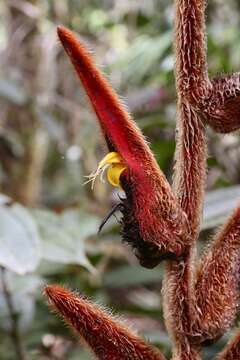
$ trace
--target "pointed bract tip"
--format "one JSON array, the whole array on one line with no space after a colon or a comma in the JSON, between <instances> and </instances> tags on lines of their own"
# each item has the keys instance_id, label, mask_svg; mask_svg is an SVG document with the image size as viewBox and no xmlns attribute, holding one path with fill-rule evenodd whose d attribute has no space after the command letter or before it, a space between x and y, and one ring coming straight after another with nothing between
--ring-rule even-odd
<instances>
[{"instance_id":1,"label":"pointed bract tip","mask_svg":"<svg viewBox=\"0 0 240 360\"><path fill-rule=\"evenodd\" d=\"M60 289L59 288L59 286L54 284L55 285L47 285L44 289L43 291L44 295L45 295L50 298L51 298L55 291L56 290Z\"/></svg>"},{"instance_id":2,"label":"pointed bract tip","mask_svg":"<svg viewBox=\"0 0 240 360\"><path fill-rule=\"evenodd\" d=\"M55 303L60 299L62 299L69 295L69 291L66 289L56 284L52 284L54 285L49 285L45 287L43 292L46 297L52 302Z\"/></svg>"},{"instance_id":3,"label":"pointed bract tip","mask_svg":"<svg viewBox=\"0 0 240 360\"><path fill-rule=\"evenodd\" d=\"M71 30L70 30L65 27L61 25L60 25L58 26L57 27L57 33L59 38L62 43L64 43L71 38L73 34L72 34Z\"/></svg>"},{"instance_id":4,"label":"pointed bract tip","mask_svg":"<svg viewBox=\"0 0 240 360\"><path fill-rule=\"evenodd\" d=\"M57 33L59 37L60 37L68 32L68 29L66 28L62 25L58 25L57 28Z\"/></svg>"}]
</instances>

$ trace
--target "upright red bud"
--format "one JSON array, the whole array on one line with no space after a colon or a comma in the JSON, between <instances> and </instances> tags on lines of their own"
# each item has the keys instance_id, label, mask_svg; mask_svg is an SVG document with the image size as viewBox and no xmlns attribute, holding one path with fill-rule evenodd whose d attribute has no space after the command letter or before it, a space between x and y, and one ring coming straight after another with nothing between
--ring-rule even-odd
<instances>
[{"instance_id":1,"label":"upright red bud","mask_svg":"<svg viewBox=\"0 0 240 360\"><path fill-rule=\"evenodd\" d=\"M198 315L199 316L198 327L196 331L201 336L203 340L212 340L217 338L223 334L232 325L237 313L239 302L240 259L240 208L237 208L224 226L219 232L213 241L211 247L209 247L201 259L196 286L196 292Z\"/></svg>"},{"instance_id":2,"label":"upright red bud","mask_svg":"<svg viewBox=\"0 0 240 360\"><path fill-rule=\"evenodd\" d=\"M49 300L51 305L62 315L64 319L81 337L90 347L99 360L164 360L164 356L160 352L131 332L122 324L114 319L108 314L100 308L79 296L57 285L53 285L45 287L45 293Z\"/></svg>"}]
</instances>

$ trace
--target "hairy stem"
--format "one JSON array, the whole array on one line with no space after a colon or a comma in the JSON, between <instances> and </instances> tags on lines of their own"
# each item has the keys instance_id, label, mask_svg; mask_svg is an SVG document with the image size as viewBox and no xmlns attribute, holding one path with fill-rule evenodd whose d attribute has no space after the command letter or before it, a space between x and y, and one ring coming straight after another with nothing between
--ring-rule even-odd
<instances>
[{"instance_id":1,"label":"hairy stem","mask_svg":"<svg viewBox=\"0 0 240 360\"><path fill-rule=\"evenodd\" d=\"M172 360L201 360L200 350L199 346L191 346L187 340L181 344L173 350Z\"/></svg>"},{"instance_id":2,"label":"hairy stem","mask_svg":"<svg viewBox=\"0 0 240 360\"><path fill-rule=\"evenodd\" d=\"M209 82L207 73L204 12L205 8L205 0L176 0L175 35L176 69L176 84L178 99L177 142L173 188L182 209L187 215L189 227L188 235L191 239L189 251L183 258L173 262L168 262L164 284L164 309L167 327L174 344L173 349L174 359L200 359L198 347L192 344L189 337L192 332L192 326L195 316L195 299L194 288L195 270L194 266L196 250L195 245L200 229L206 173L206 149L205 128L200 117L194 107L199 98L203 97L207 90Z\"/></svg>"},{"instance_id":3,"label":"hairy stem","mask_svg":"<svg viewBox=\"0 0 240 360\"><path fill-rule=\"evenodd\" d=\"M208 77L206 55L205 23L205 10L206 0L175 0L175 6L176 10L175 15L175 42L176 64L176 78L178 94L183 96L190 101L196 102L206 93L207 87L211 85Z\"/></svg>"}]
</instances>

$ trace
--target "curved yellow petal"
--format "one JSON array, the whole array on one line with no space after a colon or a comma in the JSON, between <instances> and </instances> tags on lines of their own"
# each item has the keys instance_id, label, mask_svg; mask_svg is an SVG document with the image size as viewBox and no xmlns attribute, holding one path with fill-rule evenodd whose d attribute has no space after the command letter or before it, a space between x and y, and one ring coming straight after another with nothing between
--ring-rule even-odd
<instances>
[{"instance_id":1,"label":"curved yellow petal","mask_svg":"<svg viewBox=\"0 0 240 360\"><path fill-rule=\"evenodd\" d=\"M120 178L121 175L126 168L123 164L119 163L115 164L114 164L108 168L107 173L107 177L110 184L116 187L121 187Z\"/></svg>"},{"instance_id":2,"label":"curved yellow petal","mask_svg":"<svg viewBox=\"0 0 240 360\"><path fill-rule=\"evenodd\" d=\"M119 153L115 152L110 152L100 161L97 170L93 173L88 176L88 180L86 183L90 181L91 183L92 181L92 188L97 177L100 176L100 178L103 182L103 175L106 169L108 169L107 172L107 178L110 184L116 187L121 187L120 181L120 177L122 173L126 168L126 167L123 162L123 160Z\"/></svg>"},{"instance_id":3,"label":"curved yellow petal","mask_svg":"<svg viewBox=\"0 0 240 360\"><path fill-rule=\"evenodd\" d=\"M122 159L120 155L118 154L120 153L115 152L111 152L107 154L99 163L98 167L99 169L103 167L108 164L115 164L122 163Z\"/></svg>"}]
</instances>

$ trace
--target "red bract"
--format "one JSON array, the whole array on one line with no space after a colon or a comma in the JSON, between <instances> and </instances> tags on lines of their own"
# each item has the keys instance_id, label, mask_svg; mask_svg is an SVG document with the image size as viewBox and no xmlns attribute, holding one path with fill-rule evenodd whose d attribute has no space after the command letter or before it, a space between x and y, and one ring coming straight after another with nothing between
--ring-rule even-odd
<instances>
[{"instance_id":1,"label":"red bract","mask_svg":"<svg viewBox=\"0 0 240 360\"><path fill-rule=\"evenodd\" d=\"M172 360L201 360L201 344L214 341L233 325L239 304L240 258L240 206L235 210L226 223L214 238L198 262L196 243L200 230L206 175L206 127L209 123L217 132L229 132L239 128L240 91L239 74L219 78L211 81L208 75L206 57L205 20L206 0L175 0L176 9L175 18L176 87L178 96L177 141L173 185L172 189L158 166L143 136L118 99L114 91L95 65L87 51L70 31L62 27L58 28L58 35L79 76L97 115L110 152L113 152L121 173L120 182L126 194L122 204L123 238L137 250L137 255L143 265L149 267L155 266L163 259L167 259L163 288L165 322L173 343ZM95 306L58 287L48 287L46 292L56 308L89 344L99 359L140 359L149 360L163 357L147 345L138 340L113 319ZM239 332L220 354L217 360L240 360ZM126 355L123 350L129 346L131 351ZM139 346L146 351L143 357L139 350Z\"/></svg>"},{"instance_id":2,"label":"red bract","mask_svg":"<svg viewBox=\"0 0 240 360\"><path fill-rule=\"evenodd\" d=\"M123 217L122 221L123 229L123 238L134 247L142 265L149 267L155 266L164 258L179 256L186 252L188 245L186 214L181 210L164 175L160 169L141 132L122 105L114 91L97 68L84 46L80 43L72 32L63 27L58 27L58 35L66 51L70 58L96 112L110 151L119 152L128 169L121 176L122 186L126 193L126 198L123 202Z\"/></svg>"}]
</instances>

